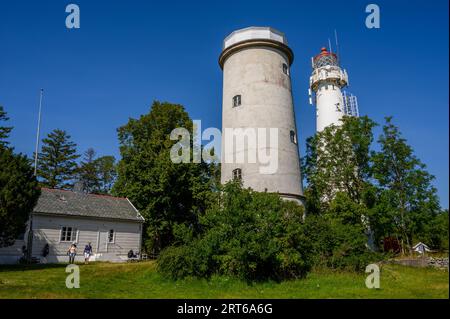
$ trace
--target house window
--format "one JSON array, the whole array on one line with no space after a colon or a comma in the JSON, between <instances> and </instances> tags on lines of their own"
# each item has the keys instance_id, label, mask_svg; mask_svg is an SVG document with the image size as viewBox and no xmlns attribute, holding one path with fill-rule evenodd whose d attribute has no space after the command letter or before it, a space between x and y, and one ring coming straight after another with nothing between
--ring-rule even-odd
<instances>
[{"instance_id":1,"label":"house window","mask_svg":"<svg viewBox=\"0 0 450 319\"><path fill-rule=\"evenodd\" d=\"M233 107L236 107L241 105L241 95L237 95L233 97Z\"/></svg>"},{"instance_id":2,"label":"house window","mask_svg":"<svg viewBox=\"0 0 450 319\"><path fill-rule=\"evenodd\" d=\"M114 243L114 240L115 234L113 229L112 229L110 230L109 231L108 238L108 242L110 243Z\"/></svg>"},{"instance_id":3,"label":"house window","mask_svg":"<svg viewBox=\"0 0 450 319\"><path fill-rule=\"evenodd\" d=\"M287 75L289 74L289 70L287 64L283 63L282 67L283 69L283 73Z\"/></svg>"},{"instance_id":4,"label":"house window","mask_svg":"<svg viewBox=\"0 0 450 319\"><path fill-rule=\"evenodd\" d=\"M292 129L290 132L290 139L292 143L297 144L297 138L295 133Z\"/></svg>"},{"instance_id":5,"label":"house window","mask_svg":"<svg viewBox=\"0 0 450 319\"><path fill-rule=\"evenodd\" d=\"M76 241L77 229L72 227L68 227L64 226L61 230L61 234L60 241L63 242L69 242Z\"/></svg>"},{"instance_id":6,"label":"house window","mask_svg":"<svg viewBox=\"0 0 450 319\"><path fill-rule=\"evenodd\" d=\"M242 178L242 170L239 168L235 169L234 169L232 173L233 173L233 180L241 180Z\"/></svg>"}]
</instances>

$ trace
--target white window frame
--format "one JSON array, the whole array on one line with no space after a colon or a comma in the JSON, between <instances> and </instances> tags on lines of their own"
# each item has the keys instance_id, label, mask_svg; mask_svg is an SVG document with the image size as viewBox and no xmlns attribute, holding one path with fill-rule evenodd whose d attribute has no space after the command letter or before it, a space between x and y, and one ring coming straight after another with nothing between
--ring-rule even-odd
<instances>
[{"instance_id":1,"label":"white window frame","mask_svg":"<svg viewBox=\"0 0 450 319\"><path fill-rule=\"evenodd\" d=\"M61 243L78 242L79 231L76 227L72 226L61 226L59 236L59 242ZM67 240L67 232L68 228L71 228L71 235L69 240ZM63 237L62 239L63 230L66 227L64 239Z\"/></svg>"}]
</instances>

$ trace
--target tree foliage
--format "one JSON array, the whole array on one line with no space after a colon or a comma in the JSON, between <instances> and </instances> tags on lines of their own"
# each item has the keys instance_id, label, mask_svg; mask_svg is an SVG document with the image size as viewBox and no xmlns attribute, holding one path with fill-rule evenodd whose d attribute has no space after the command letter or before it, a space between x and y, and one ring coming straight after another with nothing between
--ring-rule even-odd
<instances>
[{"instance_id":1,"label":"tree foliage","mask_svg":"<svg viewBox=\"0 0 450 319\"><path fill-rule=\"evenodd\" d=\"M449 213L447 209L440 212L425 225L425 229L420 233L414 236L415 240L424 242L429 244L429 246L433 249L449 250Z\"/></svg>"},{"instance_id":2,"label":"tree foliage","mask_svg":"<svg viewBox=\"0 0 450 319\"><path fill-rule=\"evenodd\" d=\"M279 280L287 278L297 278L304 277L311 267L312 252L310 239L306 235L303 223L303 208L295 203L281 200L277 194L261 193L255 192L249 189L242 189L238 182L228 182L220 193L216 193L217 199L200 219L202 231L197 237L184 228L179 230L176 245L163 251L158 261L158 268L162 273L174 278L182 278L187 276L208 277L214 274L233 276L249 281L270 279Z\"/></svg>"},{"instance_id":3,"label":"tree foliage","mask_svg":"<svg viewBox=\"0 0 450 319\"><path fill-rule=\"evenodd\" d=\"M99 187L96 193L103 194L107 194L111 193L112 188L115 182L117 177L117 173L116 160L114 156L102 156L97 158L94 162L97 170L97 175L99 183Z\"/></svg>"},{"instance_id":4,"label":"tree foliage","mask_svg":"<svg viewBox=\"0 0 450 319\"><path fill-rule=\"evenodd\" d=\"M213 165L206 163L172 163L170 156L171 147L177 142L170 139L170 134L174 128L185 128L192 133L193 123L183 106L177 104L163 103L155 101L152 106L150 112L137 119L130 119L127 124L118 129L121 159L118 165L118 177L113 189L114 194L128 197L137 208L146 220L144 238L147 249L156 253L174 241L174 230L178 225L183 224L198 231L198 218L205 210L211 193Z\"/></svg>"},{"instance_id":5,"label":"tree foliage","mask_svg":"<svg viewBox=\"0 0 450 319\"><path fill-rule=\"evenodd\" d=\"M313 263L315 267L326 267L334 269L343 269L361 271L370 263L379 261L382 257L380 254L373 251L369 248L367 243L366 228L360 223L353 224L344 222L341 218L335 218L331 215L326 217L315 215L307 215L305 222L305 229L307 238L309 238L313 254ZM338 197L333 201L339 201L344 199Z\"/></svg>"},{"instance_id":6,"label":"tree foliage","mask_svg":"<svg viewBox=\"0 0 450 319\"><path fill-rule=\"evenodd\" d=\"M7 146L8 144L9 143L5 140L9 137L9 135L12 129L12 127L7 126L3 126L2 127L1 122L5 122L9 120L9 119L6 112L3 107L3 106L0 105L0 146Z\"/></svg>"},{"instance_id":7,"label":"tree foliage","mask_svg":"<svg viewBox=\"0 0 450 319\"><path fill-rule=\"evenodd\" d=\"M345 192L355 203L362 203L365 190L369 183L370 171L370 147L373 140L372 128L377 124L365 116L358 118L345 116L339 126L331 125L307 140L307 150L303 162L303 173L308 185L308 207L317 212L327 210L337 192Z\"/></svg>"},{"instance_id":8,"label":"tree foliage","mask_svg":"<svg viewBox=\"0 0 450 319\"><path fill-rule=\"evenodd\" d=\"M392 234L399 238L407 249L411 249L413 238L426 231L428 223L433 221L440 210L435 188L432 184L434 177L426 171L426 166L415 156L411 147L401 135L400 131L392 122L392 118L387 117L382 133L379 138L380 151L372 153L373 169L373 175L377 182L382 194L378 202L391 217L390 227L385 228L385 235Z\"/></svg>"},{"instance_id":9,"label":"tree foliage","mask_svg":"<svg viewBox=\"0 0 450 319\"><path fill-rule=\"evenodd\" d=\"M102 194L109 194L117 176L116 169L115 158L112 156L108 156L96 157L96 153L93 148L89 148L84 154L84 157L78 168L78 180L83 183L84 190L89 193Z\"/></svg>"},{"instance_id":10,"label":"tree foliage","mask_svg":"<svg viewBox=\"0 0 450 319\"><path fill-rule=\"evenodd\" d=\"M96 154L94 148L88 148L84 154L84 158L80 163L78 170L78 179L83 185L84 190L89 193L92 193L99 189L99 179L97 175L97 169L95 163L95 158Z\"/></svg>"},{"instance_id":11,"label":"tree foliage","mask_svg":"<svg viewBox=\"0 0 450 319\"><path fill-rule=\"evenodd\" d=\"M34 178L33 170L27 157L21 154L14 154L13 149L8 147L8 143L4 140L8 137L13 127L0 126L0 247L8 246L13 244L15 239L19 237L19 235L25 231L27 220L38 199L40 192L35 176ZM8 117L0 105L0 121L7 121Z\"/></svg>"},{"instance_id":12,"label":"tree foliage","mask_svg":"<svg viewBox=\"0 0 450 319\"><path fill-rule=\"evenodd\" d=\"M18 236L25 231L26 223L32 210L34 207L40 194L40 190L29 161L26 157L20 154L17 155L13 153L12 149L0 145L0 247L11 245Z\"/></svg>"},{"instance_id":13,"label":"tree foliage","mask_svg":"<svg viewBox=\"0 0 450 319\"><path fill-rule=\"evenodd\" d=\"M429 244L445 247L444 240L448 233L439 231L439 236L432 236L431 232L439 230L442 219L435 188L432 186L433 176L426 171L426 167L414 154L412 149L401 136L399 129L392 124L391 118L386 118L386 123L383 127L383 132L378 138L379 151L371 150L373 138L372 130L377 124L366 117L357 118L351 117L344 117L340 126L332 125L308 139L306 156L303 161L303 171L308 185L305 192L307 196L307 210L309 214L317 214L329 220L335 220L344 226L360 227L367 237L368 242L374 241L375 248L381 248L384 238L394 238L401 242L405 252L410 249L414 240L428 240Z\"/></svg>"},{"instance_id":14,"label":"tree foliage","mask_svg":"<svg viewBox=\"0 0 450 319\"><path fill-rule=\"evenodd\" d=\"M64 130L56 129L47 135L48 136L42 140L43 143L41 151L38 156L39 160L38 169L38 175L41 185L47 187L52 188L71 189L73 186L73 182L76 177L77 167L76 159L80 158L76 151L76 144L71 141L71 137Z\"/></svg>"}]
</instances>

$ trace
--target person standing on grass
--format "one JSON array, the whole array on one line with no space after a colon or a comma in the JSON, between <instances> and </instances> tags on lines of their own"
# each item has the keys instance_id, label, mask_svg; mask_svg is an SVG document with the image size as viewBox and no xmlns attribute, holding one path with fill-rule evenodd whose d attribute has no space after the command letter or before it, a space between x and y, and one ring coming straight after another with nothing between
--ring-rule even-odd
<instances>
[{"instance_id":1,"label":"person standing on grass","mask_svg":"<svg viewBox=\"0 0 450 319\"><path fill-rule=\"evenodd\" d=\"M68 250L69 260L69 264L73 264L74 262L77 250L77 247L75 243L71 244L71 245Z\"/></svg>"},{"instance_id":2,"label":"person standing on grass","mask_svg":"<svg viewBox=\"0 0 450 319\"><path fill-rule=\"evenodd\" d=\"M90 242L85 246L84 251L85 264L88 264L89 262L90 255L92 254L92 247Z\"/></svg>"}]
</instances>

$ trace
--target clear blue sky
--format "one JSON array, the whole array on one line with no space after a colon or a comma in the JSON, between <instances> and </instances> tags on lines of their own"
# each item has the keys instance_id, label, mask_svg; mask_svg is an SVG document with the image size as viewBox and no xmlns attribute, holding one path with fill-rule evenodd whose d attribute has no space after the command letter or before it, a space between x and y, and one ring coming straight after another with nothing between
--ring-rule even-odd
<instances>
[{"instance_id":1,"label":"clear blue sky","mask_svg":"<svg viewBox=\"0 0 450 319\"><path fill-rule=\"evenodd\" d=\"M2 1L0 5L0 103L7 109L14 129L10 140L17 151L31 155L33 151L37 118L38 91L41 87L45 89L42 130L43 136L55 128L66 129L78 145L80 154L91 146L101 155L111 154L119 158L116 128L126 123L128 119L147 112L154 99L183 104L193 119L202 119L204 127L221 127L221 102L222 74L217 62L223 38L236 29L251 26L271 26L285 33L295 55L291 72L302 154L305 149L305 139L315 132L315 110L308 103L307 91L311 57L333 37L334 29L338 29L343 65L349 73L351 86L349 90L358 96L361 112L380 123L385 115L392 115L418 156L436 177L436 183L443 207L448 207L449 179L449 115L448 74L449 66L448 1L275 1L115 1L73 0L81 8L81 28L76 30L65 29L65 8L69 1ZM379 4L381 11L381 29L365 28L365 6L370 3Z\"/></svg>"}]
</instances>

